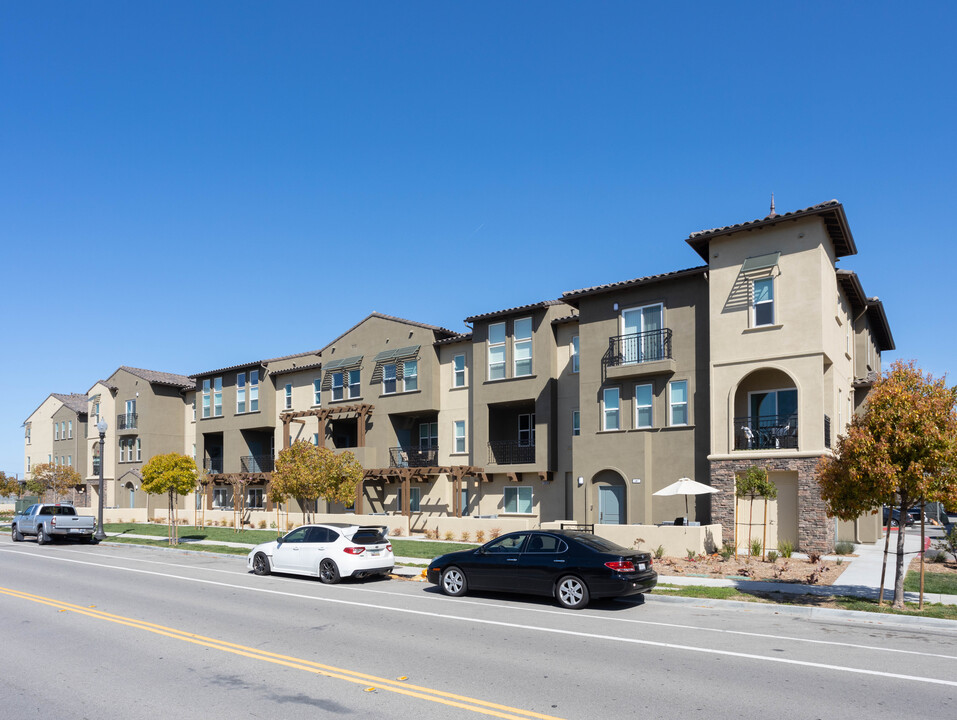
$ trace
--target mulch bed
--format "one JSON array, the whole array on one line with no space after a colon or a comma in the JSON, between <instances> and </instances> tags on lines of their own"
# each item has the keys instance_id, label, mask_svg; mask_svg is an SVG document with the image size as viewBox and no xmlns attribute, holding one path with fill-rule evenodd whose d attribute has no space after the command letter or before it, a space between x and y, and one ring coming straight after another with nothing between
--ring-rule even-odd
<instances>
[{"instance_id":1,"label":"mulch bed","mask_svg":"<svg viewBox=\"0 0 957 720\"><path fill-rule=\"evenodd\" d=\"M699 577L826 585L833 585L846 568L848 563L831 560L812 562L806 558L777 559L772 563L757 557L741 556L724 561L720 555L715 554L692 560L684 558L663 558L655 561L654 568L659 574L659 582L667 583L667 576Z\"/></svg>"}]
</instances>

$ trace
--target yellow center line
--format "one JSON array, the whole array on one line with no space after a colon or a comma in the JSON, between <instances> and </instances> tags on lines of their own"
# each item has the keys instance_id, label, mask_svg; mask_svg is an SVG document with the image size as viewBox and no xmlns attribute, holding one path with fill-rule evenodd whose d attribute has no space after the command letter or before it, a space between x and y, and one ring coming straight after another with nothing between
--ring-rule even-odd
<instances>
[{"instance_id":1,"label":"yellow center line","mask_svg":"<svg viewBox=\"0 0 957 720\"><path fill-rule=\"evenodd\" d=\"M0 587L0 594L6 595L101 620L107 621L241 656L367 686L371 684L379 689L509 720L523 720L530 717L539 720L560 720L556 717L398 681L254 648L171 628L153 623L112 614L91 607L87 607L7 588Z\"/></svg>"}]
</instances>

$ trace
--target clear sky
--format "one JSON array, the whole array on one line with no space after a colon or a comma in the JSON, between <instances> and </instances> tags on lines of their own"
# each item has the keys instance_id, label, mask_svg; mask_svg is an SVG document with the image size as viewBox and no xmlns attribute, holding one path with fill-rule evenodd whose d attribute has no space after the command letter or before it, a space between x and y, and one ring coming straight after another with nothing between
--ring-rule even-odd
<instances>
[{"instance_id":1,"label":"clear sky","mask_svg":"<svg viewBox=\"0 0 957 720\"><path fill-rule=\"evenodd\" d=\"M463 331L469 315L557 297L564 291L698 265L701 259L683 242L690 232L766 216L772 190L780 213L835 198L843 202L860 253L840 263L859 274L866 293L883 299L898 349L884 359L913 358L937 376L952 370L957 351L953 301L957 180L956 3L478 2L89 2L7 2L0 4L0 240L2 244L0 470L23 474L23 422L50 392L82 392L122 364L185 374L319 348L373 310Z\"/></svg>"}]
</instances>

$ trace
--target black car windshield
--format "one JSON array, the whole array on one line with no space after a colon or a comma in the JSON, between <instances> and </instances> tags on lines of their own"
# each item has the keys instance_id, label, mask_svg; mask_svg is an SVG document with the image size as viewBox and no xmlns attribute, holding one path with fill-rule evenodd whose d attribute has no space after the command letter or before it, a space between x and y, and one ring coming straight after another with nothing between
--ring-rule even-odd
<instances>
[{"instance_id":1,"label":"black car windshield","mask_svg":"<svg viewBox=\"0 0 957 720\"><path fill-rule=\"evenodd\" d=\"M587 533L577 533L572 536L575 540L589 548L601 552L606 552L618 554L631 554L633 551L623 547L611 541L593 534Z\"/></svg>"}]
</instances>

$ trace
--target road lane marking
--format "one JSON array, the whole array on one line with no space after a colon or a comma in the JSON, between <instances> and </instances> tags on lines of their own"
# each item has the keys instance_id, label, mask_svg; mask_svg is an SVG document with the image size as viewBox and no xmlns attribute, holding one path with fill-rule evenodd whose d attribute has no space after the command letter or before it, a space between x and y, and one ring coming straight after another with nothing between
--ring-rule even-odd
<instances>
[{"instance_id":1,"label":"road lane marking","mask_svg":"<svg viewBox=\"0 0 957 720\"><path fill-rule=\"evenodd\" d=\"M426 593L415 595L375 589L343 586L336 590L384 595L393 597L426 599L458 606L466 604L484 608L493 608L532 613L656 627L771 640L856 649L883 654L892 653L953 660L957 660L957 656L882 646L873 646L855 643L752 632L686 624L595 615L585 612L577 612L571 616L567 611L525 607L491 602L482 602L460 598L453 599ZM5 552L124 571L154 574L163 577L191 581L216 583L206 580L108 564L102 562L88 562L9 549L0 548L0 552ZM218 572L244 577L249 577L248 571L238 572L119 556L115 559L169 566L205 572ZM241 585L224 585L248 590L337 603L348 603L349 601ZM399 611L403 610L386 606L374 606L367 603L352 603L358 605ZM73 552L77 554L96 557L94 553Z\"/></svg>"},{"instance_id":2,"label":"road lane marking","mask_svg":"<svg viewBox=\"0 0 957 720\"><path fill-rule=\"evenodd\" d=\"M371 689L387 691L508 720L526 720L531 717L540 720L561 720L554 716L521 709L408 683L341 668L317 662L271 652L205 636L145 621L109 613L91 608L8 588L0 587L0 594L52 607L59 612L70 612L210 648L252 659L300 670L368 687L369 683L374 683Z\"/></svg>"}]
</instances>

